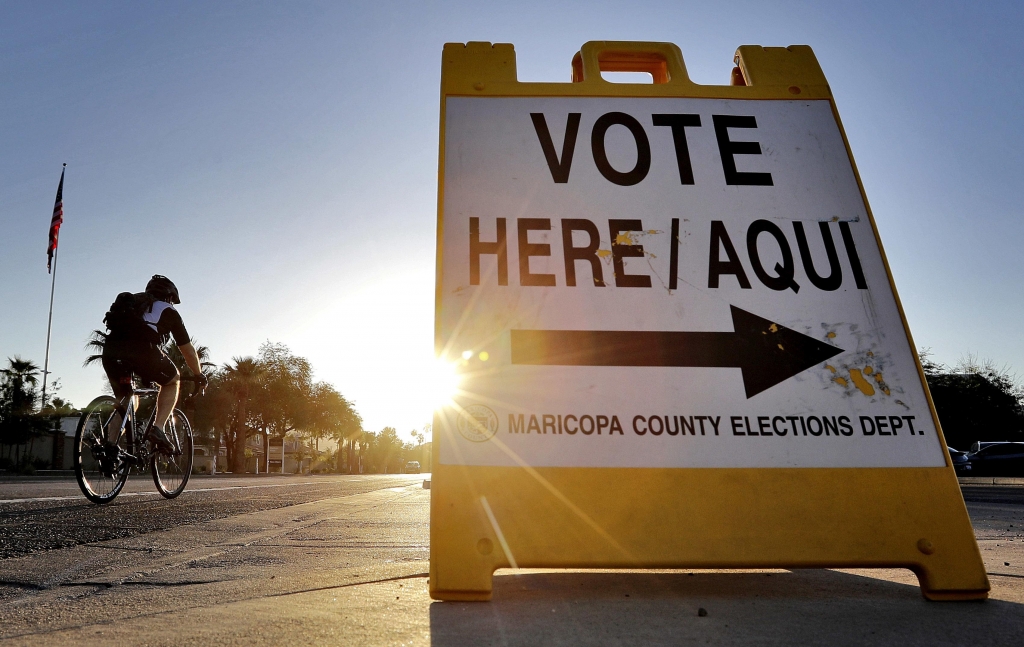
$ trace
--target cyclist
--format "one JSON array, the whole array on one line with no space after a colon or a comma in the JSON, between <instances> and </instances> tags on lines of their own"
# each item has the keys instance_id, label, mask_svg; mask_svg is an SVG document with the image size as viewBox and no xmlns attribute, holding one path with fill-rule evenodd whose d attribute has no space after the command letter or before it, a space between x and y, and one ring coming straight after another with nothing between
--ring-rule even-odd
<instances>
[{"instance_id":1,"label":"cyclist","mask_svg":"<svg viewBox=\"0 0 1024 647\"><path fill-rule=\"evenodd\" d=\"M203 375L198 356L175 305L180 303L178 291L171 279L155 274L147 284L144 292L132 295L133 315L141 315L141 321L128 325L114 322L110 312L105 320L110 328L102 353L102 364L112 387L115 397L121 400L130 394L131 376L136 375L143 381L156 383L159 387L155 416L145 435L159 450L170 453L174 448L164 432L164 427L177 402L180 376L177 368L160 347L172 337L188 367L196 377L200 388L205 388L208 379ZM108 437L106 451L114 455L103 457L110 461L118 452ZM120 428L119 419L112 428Z\"/></svg>"}]
</instances>

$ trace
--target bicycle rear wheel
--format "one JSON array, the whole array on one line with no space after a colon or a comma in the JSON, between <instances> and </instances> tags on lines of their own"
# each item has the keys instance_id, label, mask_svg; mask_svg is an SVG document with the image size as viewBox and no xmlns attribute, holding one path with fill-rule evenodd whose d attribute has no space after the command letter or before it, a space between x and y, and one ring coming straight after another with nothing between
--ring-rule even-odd
<instances>
[{"instance_id":1,"label":"bicycle rear wheel","mask_svg":"<svg viewBox=\"0 0 1024 647\"><path fill-rule=\"evenodd\" d=\"M171 454L155 451L151 458L151 470L154 482L159 493L166 498L171 499L179 495L185 488L190 477L193 463L193 439L191 427L184 413L179 409L174 409L165 426L165 434L177 450Z\"/></svg>"},{"instance_id":2,"label":"bicycle rear wheel","mask_svg":"<svg viewBox=\"0 0 1024 647\"><path fill-rule=\"evenodd\" d=\"M76 478L83 493L93 503L102 504L111 502L120 492L128 477L130 466L122 456L107 456L103 446L104 441L120 431L120 415L114 416L117 412L115 398L108 396L102 396L92 401L83 412L76 431L73 453L73 459ZM128 453L128 434L120 434L116 442L121 452Z\"/></svg>"}]
</instances>

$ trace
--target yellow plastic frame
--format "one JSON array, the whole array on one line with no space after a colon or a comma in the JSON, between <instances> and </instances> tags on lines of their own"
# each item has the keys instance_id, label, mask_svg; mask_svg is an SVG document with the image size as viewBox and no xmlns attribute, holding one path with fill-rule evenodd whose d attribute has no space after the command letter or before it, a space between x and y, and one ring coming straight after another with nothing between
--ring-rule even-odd
<instances>
[{"instance_id":1,"label":"yellow plastic frame","mask_svg":"<svg viewBox=\"0 0 1024 647\"><path fill-rule=\"evenodd\" d=\"M440 464L440 445L446 441L435 415L431 511L430 596L444 600L489 600L494 570L507 567L598 568L737 568L906 567L917 573L924 597L933 600L985 599L990 587L950 458L944 468L663 469L487 467ZM688 97L734 99L828 99L847 148L911 349L915 347L829 85L810 47L739 46L730 86L698 85L689 80L679 47L669 43L595 41L584 44L572 61L573 83L519 83L513 45L475 42L445 44L442 59L437 243L435 343L438 354L445 347L440 328L444 223L445 107L448 96ZM604 81L600 71L650 72L655 84L621 84ZM941 442L945 442L919 361L918 370ZM493 521L492 507L517 523L498 527Z\"/></svg>"}]
</instances>

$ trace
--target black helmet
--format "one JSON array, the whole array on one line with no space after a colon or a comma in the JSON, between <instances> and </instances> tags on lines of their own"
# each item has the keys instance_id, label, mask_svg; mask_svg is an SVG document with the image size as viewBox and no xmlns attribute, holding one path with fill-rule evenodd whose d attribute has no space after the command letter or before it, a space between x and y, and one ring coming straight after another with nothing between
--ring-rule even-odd
<instances>
[{"instance_id":1,"label":"black helmet","mask_svg":"<svg viewBox=\"0 0 1024 647\"><path fill-rule=\"evenodd\" d=\"M158 299L166 301L176 305L180 303L178 291L176 287L172 281L166 277L161 275L154 275L147 284L145 292Z\"/></svg>"}]
</instances>

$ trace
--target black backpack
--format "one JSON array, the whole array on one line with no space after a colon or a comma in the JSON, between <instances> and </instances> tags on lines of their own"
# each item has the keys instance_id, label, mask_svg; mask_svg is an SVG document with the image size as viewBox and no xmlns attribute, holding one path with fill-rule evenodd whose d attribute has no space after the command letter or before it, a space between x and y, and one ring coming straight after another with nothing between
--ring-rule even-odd
<instances>
[{"instance_id":1,"label":"black backpack","mask_svg":"<svg viewBox=\"0 0 1024 647\"><path fill-rule=\"evenodd\" d=\"M145 292L136 294L128 292L123 292L118 294L115 300L111 305L103 320L110 333L111 337L117 339L139 341L158 344L160 340L159 333L152 328L143 318L155 300Z\"/></svg>"}]
</instances>

